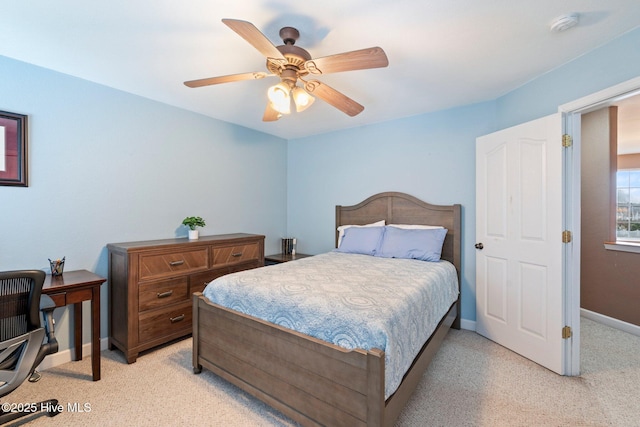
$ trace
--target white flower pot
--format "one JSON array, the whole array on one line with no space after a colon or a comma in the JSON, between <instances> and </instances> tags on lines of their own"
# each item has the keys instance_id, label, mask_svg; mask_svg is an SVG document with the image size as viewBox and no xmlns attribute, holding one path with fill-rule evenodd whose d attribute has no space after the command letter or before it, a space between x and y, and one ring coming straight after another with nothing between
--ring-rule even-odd
<instances>
[{"instance_id":1,"label":"white flower pot","mask_svg":"<svg viewBox=\"0 0 640 427\"><path fill-rule=\"evenodd\" d=\"M199 236L198 230L189 230L188 232L188 236L189 240L196 240L200 237Z\"/></svg>"}]
</instances>

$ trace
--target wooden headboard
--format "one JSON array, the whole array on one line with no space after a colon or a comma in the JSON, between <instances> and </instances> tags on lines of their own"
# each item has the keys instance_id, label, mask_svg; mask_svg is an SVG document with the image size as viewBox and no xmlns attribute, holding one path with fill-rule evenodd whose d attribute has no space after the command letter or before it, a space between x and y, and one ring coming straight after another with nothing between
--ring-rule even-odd
<instances>
[{"instance_id":1,"label":"wooden headboard","mask_svg":"<svg viewBox=\"0 0 640 427\"><path fill-rule=\"evenodd\" d=\"M456 267L460 280L461 266L461 204L447 205L432 205L407 194L398 192L384 192L372 196L354 206L336 206L336 228L341 225L362 225L372 223L384 219L389 224L439 225L448 229L444 243L441 258L451 262ZM338 235L336 229L336 245Z\"/></svg>"}]
</instances>

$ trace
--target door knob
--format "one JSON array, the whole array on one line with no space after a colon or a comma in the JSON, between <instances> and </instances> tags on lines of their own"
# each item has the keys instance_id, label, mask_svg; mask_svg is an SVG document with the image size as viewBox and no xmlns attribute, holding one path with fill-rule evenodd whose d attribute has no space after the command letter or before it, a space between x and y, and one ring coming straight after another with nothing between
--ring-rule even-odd
<instances>
[{"instance_id":1,"label":"door knob","mask_svg":"<svg viewBox=\"0 0 640 427\"><path fill-rule=\"evenodd\" d=\"M475 243L475 248L481 250L482 250L484 246L483 245L482 243L477 243L476 245Z\"/></svg>"}]
</instances>

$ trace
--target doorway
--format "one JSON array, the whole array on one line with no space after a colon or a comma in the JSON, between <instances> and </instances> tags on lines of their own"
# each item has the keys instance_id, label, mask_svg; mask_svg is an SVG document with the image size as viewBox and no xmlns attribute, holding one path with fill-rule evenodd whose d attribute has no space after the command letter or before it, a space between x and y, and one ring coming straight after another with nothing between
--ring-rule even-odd
<instances>
[{"instance_id":1,"label":"doorway","mask_svg":"<svg viewBox=\"0 0 640 427\"><path fill-rule=\"evenodd\" d=\"M640 78L636 78L559 107L559 111L564 114L564 126L565 132L573 137L573 148L570 155L566 156L564 165L565 215L566 229L573 230L573 243L566 253L566 272L565 283L567 283L565 300L567 305L566 310L567 324L573 326L574 332L572 340L566 344L568 369L569 375L580 375L580 337L579 330L581 310L580 292L581 280L581 249L582 237L580 231L582 227L581 210L582 185L581 180L582 115L609 107L640 94Z\"/></svg>"}]
</instances>

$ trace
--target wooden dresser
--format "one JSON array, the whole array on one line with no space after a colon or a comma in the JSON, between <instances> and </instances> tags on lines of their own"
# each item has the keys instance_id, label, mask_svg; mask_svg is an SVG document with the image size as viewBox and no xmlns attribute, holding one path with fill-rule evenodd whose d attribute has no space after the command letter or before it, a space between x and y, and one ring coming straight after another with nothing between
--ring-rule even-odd
<instances>
[{"instance_id":1,"label":"wooden dresser","mask_svg":"<svg viewBox=\"0 0 640 427\"><path fill-rule=\"evenodd\" d=\"M107 244L109 259L109 349L116 347L123 351L128 363L134 363L140 352L192 333L192 293L202 292L206 284L217 277L233 272L264 266L264 236L239 233L223 235L203 236L196 240L182 238Z\"/></svg>"}]
</instances>

